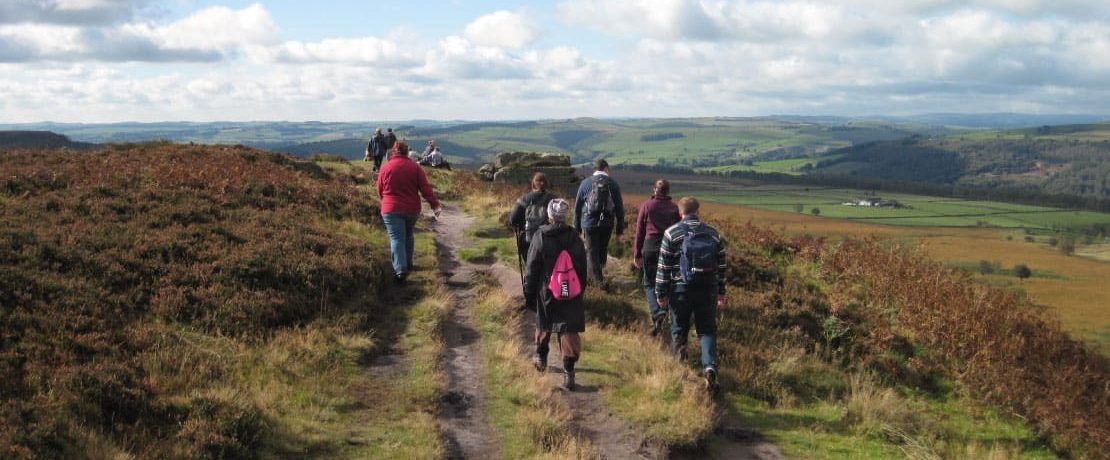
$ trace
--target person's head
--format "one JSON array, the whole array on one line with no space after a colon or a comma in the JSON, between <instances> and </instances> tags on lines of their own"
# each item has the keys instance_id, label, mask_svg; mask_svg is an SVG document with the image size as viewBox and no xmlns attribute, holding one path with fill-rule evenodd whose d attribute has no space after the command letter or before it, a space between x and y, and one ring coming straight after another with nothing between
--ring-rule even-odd
<instances>
[{"instance_id":1,"label":"person's head","mask_svg":"<svg viewBox=\"0 0 1110 460\"><path fill-rule=\"evenodd\" d=\"M375 128L375 134L381 134L381 128L379 127L380 128Z\"/></svg>"},{"instance_id":2,"label":"person's head","mask_svg":"<svg viewBox=\"0 0 1110 460\"><path fill-rule=\"evenodd\" d=\"M595 171L599 171L609 173L609 165L607 161L603 159L597 159L594 163L595 167Z\"/></svg>"},{"instance_id":3,"label":"person's head","mask_svg":"<svg viewBox=\"0 0 1110 460\"><path fill-rule=\"evenodd\" d=\"M435 140L433 139L431 140L429 140L429 144L434 147L435 146L437 145Z\"/></svg>"},{"instance_id":4,"label":"person's head","mask_svg":"<svg viewBox=\"0 0 1110 460\"><path fill-rule=\"evenodd\" d=\"M683 197L678 201L677 205L680 215L684 218L690 215L697 215L699 210L700 205L697 199L692 197Z\"/></svg>"},{"instance_id":5,"label":"person's head","mask_svg":"<svg viewBox=\"0 0 1110 460\"><path fill-rule=\"evenodd\" d=\"M408 157L409 153L409 147L403 140L397 142L394 146L394 154Z\"/></svg>"},{"instance_id":6,"label":"person's head","mask_svg":"<svg viewBox=\"0 0 1110 460\"><path fill-rule=\"evenodd\" d=\"M669 195L670 191L670 186L669 181L664 179L660 179L655 182L653 189L653 196L665 196Z\"/></svg>"},{"instance_id":7,"label":"person's head","mask_svg":"<svg viewBox=\"0 0 1110 460\"><path fill-rule=\"evenodd\" d=\"M547 207L548 218L550 223L565 223L570 205L565 199L557 198L550 201Z\"/></svg>"},{"instance_id":8,"label":"person's head","mask_svg":"<svg viewBox=\"0 0 1110 460\"><path fill-rule=\"evenodd\" d=\"M548 181L546 175L542 172L536 172L533 176L531 182L531 186L533 191L543 191L547 189L548 185Z\"/></svg>"},{"instance_id":9,"label":"person's head","mask_svg":"<svg viewBox=\"0 0 1110 460\"><path fill-rule=\"evenodd\" d=\"M387 128L387 132L392 133L393 131L391 127L389 128Z\"/></svg>"}]
</instances>

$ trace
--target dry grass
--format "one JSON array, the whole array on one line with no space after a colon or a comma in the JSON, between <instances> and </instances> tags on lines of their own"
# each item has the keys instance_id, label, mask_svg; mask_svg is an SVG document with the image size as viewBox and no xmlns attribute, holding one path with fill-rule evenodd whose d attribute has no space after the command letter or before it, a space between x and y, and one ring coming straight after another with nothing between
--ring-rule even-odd
<instances>
[{"instance_id":1,"label":"dry grass","mask_svg":"<svg viewBox=\"0 0 1110 460\"><path fill-rule=\"evenodd\" d=\"M984 277L990 282L1010 284L1021 289L1035 303L1047 306L1058 314L1065 327L1079 336L1099 343L1103 350L1110 350L1110 307L1110 293L1105 280L1110 280L1110 262L1097 259L1098 250L1080 248L1079 254L1090 253L1093 257L1066 256L1045 244L1025 242L1019 231L987 228L912 227L870 224L840 219L822 218L800 213L785 212L708 202L702 202L702 214L713 223L724 221L734 224L751 223L789 235L811 235L836 240L866 236L900 242L907 245L921 245L930 257L946 263L972 265L984 260L1001 262L1003 267L1010 268L1017 264L1026 264L1035 272L1040 270L1058 274L1063 278L1033 278L1021 281L1015 278L998 275ZM629 210L648 197L636 195L625 198Z\"/></svg>"},{"instance_id":2,"label":"dry grass","mask_svg":"<svg viewBox=\"0 0 1110 460\"><path fill-rule=\"evenodd\" d=\"M583 357L580 367L598 369L595 380L602 388L603 402L617 415L643 429L648 437L670 446L695 446L712 432L715 406L708 395L701 380L690 367L672 357L670 353L660 348L658 341L639 332L620 328L594 325L583 340Z\"/></svg>"},{"instance_id":3,"label":"dry grass","mask_svg":"<svg viewBox=\"0 0 1110 460\"><path fill-rule=\"evenodd\" d=\"M502 458L582 459L599 457L586 440L574 436L570 428L571 410L563 398L557 394L547 378L532 368L519 335L521 317L508 296L500 289L487 285L478 288L475 298L482 299L475 307L483 342L484 366L483 385L487 399L487 413L502 442Z\"/></svg>"}]
</instances>

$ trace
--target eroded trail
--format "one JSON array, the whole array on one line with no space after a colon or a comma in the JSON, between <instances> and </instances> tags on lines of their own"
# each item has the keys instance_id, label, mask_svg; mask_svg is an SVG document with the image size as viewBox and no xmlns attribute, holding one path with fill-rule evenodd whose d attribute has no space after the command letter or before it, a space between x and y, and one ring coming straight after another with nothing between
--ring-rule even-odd
<instances>
[{"instance_id":1,"label":"eroded trail","mask_svg":"<svg viewBox=\"0 0 1110 460\"><path fill-rule=\"evenodd\" d=\"M443 360L448 378L448 387L442 398L442 407L439 418L447 443L447 457L453 459L485 459L498 457L498 444L485 413L485 404L481 386L482 360L479 332L474 328L467 307L472 304L471 294L475 268L472 264L460 263L459 252L466 244L465 230L473 223L473 219L449 205L444 207L444 212L435 224L437 255L440 275L452 296L449 314L443 329L443 337L445 348Z\"/></svg>"},{"instance_id":2,"label":"eroded trail","mask_svg":"<svg viewBox=\"0 0 1110 460\"><path fill-rule=\"evenodd\" d=\"M649 441L644 434L607 410L601 402L599 388L593 381L592 375L600 371L580 365L577 369L578 387L575 391L561 393L572 409L572 427L578 437L589 440L594 449L605 459L659 459L668 458L667 448ZM523 302L519 274L501 263L492 265L491 270L505 291L514 297L514 301ZM549 356L548 379L552 386L559 386L562 381L562 365L557 346L553 346ZM526 359L532 352L534 328L534 319L528 317L522 324L520 333L527 349L521 351L521 359ZM589 340L589 329L582 340Z\"/></svg>"}]
</instances>

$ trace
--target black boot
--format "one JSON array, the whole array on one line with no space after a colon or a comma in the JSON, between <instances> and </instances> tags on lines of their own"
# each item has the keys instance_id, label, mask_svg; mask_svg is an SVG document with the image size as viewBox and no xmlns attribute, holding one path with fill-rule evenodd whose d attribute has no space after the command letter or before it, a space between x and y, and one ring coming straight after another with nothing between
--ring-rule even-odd
<instances>
[{"instance_id":1,"label":"black boot","mask_svg":"<svg viewBox=\"0 0 1110 460\"><path fill-rule=\"evenodd\" d=\"M576 387L574 366L577 359L577 357L569 358L565 356L563 360L564 372L564 377L563 386L568 391L574 391Z\"/></svg>"}]
</instances>

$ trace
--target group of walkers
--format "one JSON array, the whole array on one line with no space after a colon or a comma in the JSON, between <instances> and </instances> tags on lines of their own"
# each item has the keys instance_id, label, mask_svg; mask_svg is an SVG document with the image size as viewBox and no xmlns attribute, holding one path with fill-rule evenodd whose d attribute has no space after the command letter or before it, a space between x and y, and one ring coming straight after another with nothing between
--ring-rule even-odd
<instances>
[{"instance_id":1,"label":"group of walkers","mask_svg":"<svg viewBox=\"0 0 1110 460\"><path fill-rule=\"evenodd\" d=\"M608 255L608 244L614 232L619 239L625 228L623 199L619 186L609 173L609 166L605 160L596 160L594 174L582 181L577 192L571 226L566 223L570 203L549 192L546 176L538 172L532 177L531 191L518 199L509 215L509 223L516 231L518 252L522 257L522 278L525 308L536 312L533 364L541 372L546 370L551 335L556 334L563 359L564 388L575 389L575 366L581 351L580 335L585 329L585 306L583 295L588 279L609 290L603 271ZM652 197L641 205L637 219L634 243L634 265L642 270L642 283L651 316L651 335L659 334L669 310L671 319L671 342L673 352L682 359L686 358L688 336L692 321L699 339L704 379L710 392L717 390L716 328L718 310L725 301L725 247L717 231L699 219L699 202L690 196L672 203L669 181L657 180Z\"/></svg>"},{"instance_id":2,"label":"group of walkers","mask_svg":"<svg viewBox=\"0 0 1110 460\"><path fill-rule=\"evenodd\" d=\"M373 161L373 171L378 173L383 163L388 153L391 157L396 151L398 139L391 128L387 128L387 132L383 135L380 128L376 128L367 145L364 152L364 161ZM421 165L451 170L450 164L445 158L434 140L429 140L422 154L413 160Z\"/></svg>"},{"instance_id":3,"label":"group of walkers","mask_svg":"<svg viewBox=\"0 0 1110 460\"><path fill-rule=\"evenodd\" d=\"M609 166L604 159L595 161L595 172L580 183L572 212L570 203L549 191L546 175L537 172L531 180L531 191L517 199L508 220L517 235L525 308L536 312L533 364L538 371L546 371L552 333L556 338L563 358L564 388L575 389L575 365L581 353L581 335L586 323L584 295L588 280L607 290L613 289L605 282L603 269L608 256L608 243L615 231L618 240L625 228L623 198L618 184L609 174ZM716 230L699 219L699 202L691 196L672 202L669 181L659 179L654 185L652 197L641 205L636 223L634 243L634 265L642 270L642 284L651 316L651 335L658 335L669 311L671 322L670 333L673 353L685 360L691 321L700 341L701 361L707 386L713 392L717 387L716 332L718 311L725 299L725 246ZM389 140L392 130L379 143L393 142L391 155L378 172L376 189L381 202L381 214L389 239L395 283L403 284L413 269L414 231L421 209L421 197L429 203L437 219L442 210L422 167L409 157L409 146L403 141ZM566 220L573 211L572 225ZM375 168L381 164L375 156Z\"/></svg>"}]
</instances>

